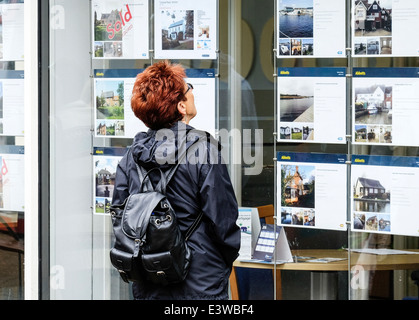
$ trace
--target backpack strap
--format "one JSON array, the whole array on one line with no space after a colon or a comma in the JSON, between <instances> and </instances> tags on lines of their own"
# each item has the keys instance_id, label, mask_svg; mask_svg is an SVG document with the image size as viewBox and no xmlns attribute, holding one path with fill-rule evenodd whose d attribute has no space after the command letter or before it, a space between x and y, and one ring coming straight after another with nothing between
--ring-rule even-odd
<instances>
[{"instance_id":1,"label":"backpack strap","mask_svg":"<svg viewBox=\"0 0 419 320\"><path fill-rule=\"evenodd\" d=\"M186 156L187 151L185 151L181 158L178 161L175 166L173 166L165 175L158 166L151 169L147 172L144 168L140 166L134 161L136 166L140 181L141 184L139 192L144 192L152 190L156 190L162 193L162 194L166 194L166 187L169 182L178 168L180 164ZM158 185L154 188L152 184L149 176L152 171L156 171L160 172L161 178L159 181Z\"/></svg>"},{"instance_id":2,"label":"backpack strap","mask_svg":"<svg viewBox=\"0 0 419 320\"><path fill-rule=\"evenodd\" d=\"M139 192L142 193L142 192L146 192L151 190L155 190L163 194L166 194L166 190L167 182L166 177L158 166L151 169L147 172L141 167L136 163L137 171L138 172L141 184ZM160 178L159 182L155 188L153 187L149 176L152 171L158 171L160 174ZM144 182L147 182L147 187L146 185ZM144 187L146 187L146 190L144 190Z\"/></svg>"},{"instance_id":3,"label":"backpack strap","mask_svg":"<svg viewBox=\"0 0 419 320\"><path fill-rule=\"evenodd\" d=\"M197 218L193 223L187 230L185 236L185 241L188 241L193 232L196 230L202 219L203 215L203 211L201 211Z\"/></svg>"},{"instance_id":4,"label":"backpack strap","mask_svg":"<svg viewBox=\"0 0 419 320\"><path fill-rule=\"evenodd\" d=\"M208 136L203 136L196 140L179 156L176 164L171 169L167 171L165 175L165 179L160 179L159 183L156 187L157 191L161 189L163 194L166 194L166 187L175 173L179 166L187 156L188 149L198 142L202 140L206 140ZM140 180L141 185L140 192L145 191L153 190L155 189L152 184L149 177L147 182L146 179L151 171L159 169L160 173L161 172L160 168L156 167L151 169L147 172L143 167L139 166L134 159L134 163L136 164L137 170ZM146 186L143 187L144 183L147 183ZM144 187L147 187L144 191ZM184 144L186 145L186 141ZM181 149L183 148L178 148Z\"/></svg>"},{"instance_id":5,"label":"backpack strap","mask_svg":"<svg viewBox=\"0 0 419 320\"><path fill-rule=\"evenodd\" d=\"M207 138L208 137L204 136L194 141L192 145L186 150L184 152L178 159L176 165L171 168L165 175L162 172L159 167L152 168L148 172L142 167L141 167L134 161L136 165L138 174L140 179L141 186L140 187L140 192L142 192L144 186L146 187L146 191L155 189L152 184L149 177L149 173L154 170L158 170L161 174L162 179L160 179L159 184L155 187L158 191L160 187L160 189L163 194L166 194L166 187L175 173L181 163L186 157L189 148L196 143ZM185 234L185 241L187 241L199 225L203 217L203 211L201 211L198 216L192 224L187 230ZM196 206L192 205L191 206L196 208Z\"/></svg>"}]
</instances>

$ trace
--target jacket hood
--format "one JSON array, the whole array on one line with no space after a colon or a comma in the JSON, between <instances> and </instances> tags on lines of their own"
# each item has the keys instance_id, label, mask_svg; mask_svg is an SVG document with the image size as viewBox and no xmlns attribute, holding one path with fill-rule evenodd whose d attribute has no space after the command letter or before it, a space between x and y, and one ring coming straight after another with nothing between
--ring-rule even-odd
<instances>
[{"instance_id":1,"label":"jacket hood","mask_svg":"<svg viewBox=\"0 0 419 320\"><path fill-rule=\"evenodd\" d=\"M135 136L133 144L131 148L134 159L138 164L146 169L159 166L163 169L170 167L177 162L179 155L186 151L192 144L206 133L202 131L196 130L192 127L181 122L176 122L171 128L155 130L150 129L146 132L140 132Z\"/></svg>"}]
</instances>

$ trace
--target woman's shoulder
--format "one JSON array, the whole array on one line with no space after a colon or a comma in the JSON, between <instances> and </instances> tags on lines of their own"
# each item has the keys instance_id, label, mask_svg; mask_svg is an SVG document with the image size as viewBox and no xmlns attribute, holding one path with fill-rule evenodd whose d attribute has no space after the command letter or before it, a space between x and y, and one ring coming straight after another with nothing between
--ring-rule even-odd
<instances>
[{"instance_id":1,"label":"woman's shoulder","mask_svg":"<svg viewBox=\"0 0 419 320\"><path fill-rule=\"evenodd\" d=\"M217 139L215 139L213 135L206 131L201 130L197 129L192 129L188 131L187 135L187 139L188 141L193 143L208 144L208 146L213 145L219 145L219 143Z\"/></svg>"}]
</instances>

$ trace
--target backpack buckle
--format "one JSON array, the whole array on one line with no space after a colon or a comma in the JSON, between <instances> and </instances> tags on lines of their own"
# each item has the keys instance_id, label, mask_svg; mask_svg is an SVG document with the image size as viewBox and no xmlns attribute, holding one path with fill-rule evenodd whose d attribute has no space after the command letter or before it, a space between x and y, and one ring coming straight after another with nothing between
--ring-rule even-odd
<instances>
[{"instance_id":1,"label":"backpack buckle","mask_svg":"<svg viewBox=\"0 0 419 320\"><path fill-rule=\"evenodd\" d=\"M129 283L128 278L128 277L125 271L118 269L118 271L121 277L124 282Z\"/></svg>"},{"instance_id":2,"label":"backpack buckle","mask_svg":"<svg viewBox=\"0 0 419 320\"><path fill-rule=\"evenodd\" d=\"M134 239L135 243L139 245L140 247L144 245L145 241L142 239L135 239L135 241Z\"/></svg>"}]
</instances>

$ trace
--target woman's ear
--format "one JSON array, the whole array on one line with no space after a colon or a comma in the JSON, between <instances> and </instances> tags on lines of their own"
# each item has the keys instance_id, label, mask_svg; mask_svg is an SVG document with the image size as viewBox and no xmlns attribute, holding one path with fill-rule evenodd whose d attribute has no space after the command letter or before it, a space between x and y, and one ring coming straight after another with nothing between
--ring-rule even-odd
<instances>
[{"instance_id":1,"label":"woman's ear","mask_svg":"<svg viewBox=\"0 0 419 320\"><path fill-rule=\"evenodd\" d=\"M180 101L177 106L179 113L184 116L186 115L186 106L183 101Z\"/></svg>"}]
</instances>

